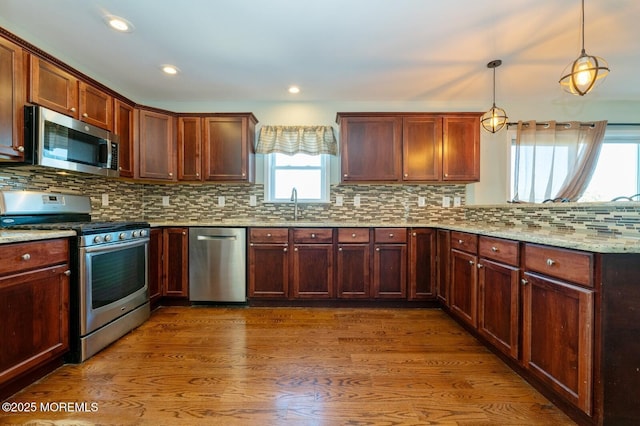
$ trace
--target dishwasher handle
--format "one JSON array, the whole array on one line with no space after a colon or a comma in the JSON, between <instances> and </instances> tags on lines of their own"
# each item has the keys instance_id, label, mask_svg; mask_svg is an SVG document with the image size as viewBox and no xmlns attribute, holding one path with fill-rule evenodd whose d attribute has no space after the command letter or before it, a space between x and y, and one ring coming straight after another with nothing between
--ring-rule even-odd
<instances>
[{"instance_id":1,"label":"dishwasher handle","mask_svg":"<svg viewBox=\"0 0 640 426\"><path fill-rule=\"evenodd\" d=\"M201 241L228 240L236 240L237 238L236 236L230 235L198 235L196 239Z\"/></svg>"}]
</instances>

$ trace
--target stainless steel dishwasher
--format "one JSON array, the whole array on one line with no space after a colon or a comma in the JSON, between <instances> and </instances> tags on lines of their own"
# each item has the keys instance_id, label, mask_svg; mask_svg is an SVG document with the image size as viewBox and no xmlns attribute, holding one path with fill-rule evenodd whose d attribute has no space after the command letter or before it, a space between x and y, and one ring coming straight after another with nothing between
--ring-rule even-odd
<instances>
[{"instance_id":1,"label":"stainless steel dishwasher","mask_svg":"<svg viewBox=\"0 0 640 426\"><path fill-rule=\"evenodd\" d=\"M246 302L246 228L223 228L191 227L189 233L189 299L193 302Z\"/></svg>"}]
</instances>

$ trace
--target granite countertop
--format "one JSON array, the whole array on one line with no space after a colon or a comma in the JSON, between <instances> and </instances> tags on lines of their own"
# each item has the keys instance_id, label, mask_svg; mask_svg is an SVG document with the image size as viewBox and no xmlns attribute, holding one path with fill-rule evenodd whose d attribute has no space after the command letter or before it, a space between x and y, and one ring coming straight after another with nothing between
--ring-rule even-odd
<instances>
[{"instance_id":1,"label":"granite countertop","mask_svg":"<svg viewBox=\"0 0 640 426\"><path fill-rule=\"evenodd\" d=\"M76 236L75 231L65 230L2 230L0 233L0 244L31 241L48 239L72 237Z\"/></svg>"},{"instance_id":2,"label":"granite countertop","mask_svg":"<svg viewBox=\"0 0 640 426\"><path fill-rule=\"evenodd\" d=\"M582 231L561 230L554 228L533 228L511 227L478 223L466 223L462 222L448 223L409 222L405 221L393 222L323 222L261 221L241 219L235 220L230 219L221 221L205 222L152 222L151 227L176 226L193 227L197 226L202 227L314 227L429 227L477 234L526 242L542 244L564 248L575 249L599 253L640 253L640 235L623 235Z\"/></svg>"}]
</instances>

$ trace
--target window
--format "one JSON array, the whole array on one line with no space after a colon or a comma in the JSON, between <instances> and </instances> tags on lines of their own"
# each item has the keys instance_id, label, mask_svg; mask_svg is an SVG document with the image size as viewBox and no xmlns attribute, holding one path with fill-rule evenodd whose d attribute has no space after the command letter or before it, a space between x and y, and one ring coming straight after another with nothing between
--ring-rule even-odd
<instances>
[{"instance_id":1,"label":"window","mask_svg":"<svg viewBox=\"0 0 640 426\"><path fill-rule=\"evenodd\" d=\"M290 202L293 187L297 188L298 202L329 202L329 155L325 154L316 155L300 154L289 155L278 153L266 154L265 181L265 201L270 202Z\"/></svg>"}]
</instances>

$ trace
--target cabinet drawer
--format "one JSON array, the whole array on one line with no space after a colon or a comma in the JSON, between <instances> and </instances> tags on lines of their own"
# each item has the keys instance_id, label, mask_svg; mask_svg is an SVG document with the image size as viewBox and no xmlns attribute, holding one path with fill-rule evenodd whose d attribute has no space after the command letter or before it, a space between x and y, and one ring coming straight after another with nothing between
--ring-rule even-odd
<instances>
[{"instance_id":1,"label":"cabinet drawer","mask_svg":"<svg viewBox=\"0 0 640 426\"><path fill-rule=\"evenodd\" d=\"M0 274L17 273L47 266L67 263L69 262L68 239L55 239L53 240L48 240L4 245L0 246Z\"/></svg>"},{"instance_id":2,"label":"cabinet drawer","mask_svg":"<svg viewBox=\"0 0 640 426\"><path fill-rule=\"evenodd\" d=\"M593 287L593 254L589 253L558 248L529 244L525 244L525 269L538 272L549 276L558 278L591 287Z\"/></svg>"},{"instance_id":3,"label":"cabinet drawer","mask_svg":"<svg viewBox=\"0 0 640 426\"><path fill-rule=\"evenodd\" d=\"M506 264L514 266L518 266L519 262L519 243L516 241L506 240L492 237L480 236L478 250L481 257L499 261Z\"/></svg>"},{"instance_id":4,"label":"cabinet drawer","mask_svg":"<svg viewBox=\"0 0 640 426\"><path fill-rule=\"evenodd\" d=\"M288 228L250 228L250 242L253 243L275 243L273 244L288 243Z\"/></svg>"},{"instance_id":5,"label":"cabinet drawer","mask_svg":"<svg viewBox=\"0 0 640 426\"><path fill-rule=\"evenodd\" d=\"M338 243L369 243L369 228L338 228Z\"/></svg>"},{"instance_id":6,"label":"cabinet drawer","mask_svg":"<svg viewBox=\"0 0 640 426\"><path fill-rule=\"evenodd\" d=\"M376 228L374 233L375 243L406 243L407 235L406 228Z\"/></svg>"},{"instance_id":7,"label":"cabinet drawer","mask_svg":"<svg viewBox=\"0 0 640 426\"><path fill-rule=\"evenodd\" d=\"M474 234L464 233L465 232L452 231L451 234L450 245L452 249L456 249L467 252L472 253L477 253L478 243L478 236Z\"/></svg>"},{"instance_id":8,"label":"cabinet drawer","mask_svg":"<svg viewBox=\"0 0 640 426\"><path fill-rule=\"evenodd\" d=\"M330 228L295 228L293 231L293 237L294 243L333 243L333 230Z\"/></svg>"}]
</instances>

